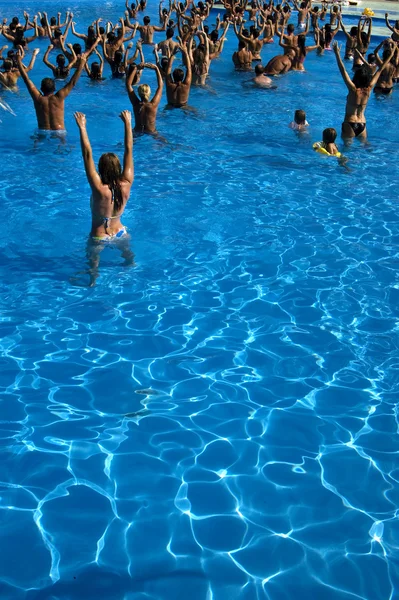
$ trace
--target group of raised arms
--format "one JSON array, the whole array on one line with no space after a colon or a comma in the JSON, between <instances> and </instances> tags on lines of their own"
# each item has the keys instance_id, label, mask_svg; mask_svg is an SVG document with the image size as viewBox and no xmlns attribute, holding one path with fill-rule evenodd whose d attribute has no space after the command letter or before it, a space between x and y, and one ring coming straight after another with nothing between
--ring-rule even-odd
<instances>
[{"instance_id":1,"label":"group of raised arms","mask_svg":"<svg viewBox=\"0 0 399 600\"><path fill-rule=\"evenodd\" d=\"M165 85L168 108L187 109L191 85L205 86L215 60L222 54L228 29L237 37L237 47L232 56L232 67L238 71L254 71L251 84L265 89L276 86L272 78L292 70L304 71L307 54L313 50L321 55L331 49L335 54L338 68L348 90L341 137L347 142L352 138L367 139L365 110L371 93L390 94L399 78L399 20L392 24L387 13L384 19L391 35L370 52L372 17L362 16L357 25L347 29L344 24L340 6L322 1L320 6L313 6L311 0L300 2L283 0L281 4L263 3L258 0L223 0L224 14L218 15L213 30L208 23L214 0L180 2L169 0L169 6L159 3L159 22L154 25L146 14L146 0L131 4L127 1L118 23L105 22L99 17L83 33L77 29L73 13L48 17L45 12L32 16L25 12L22 18L14 17L9 24L4 18L0 31L12 48L5 44L0 50L0 84L9 90L15 89L21 76L33 100L39 132L44 135L51 132L59 136L65 135L64 101L77 83L83 71L94 82L105 81L104 73L125 80L127 95L134 111L134 134L156 134L157 112ZM75 114L81 137L82 151L86 172L92 191L92 242L122 238L127 233L120 221L133 181L133 142L130 112L125 110L121 116L125 125L125 153L123 170L115 154L102 155L97 171L94 164L86 128L86 118L81 112ZM30 78L39 50L35 48L29 58L29 45L39 38L48 38L49 45L42 58L51 76L42 79L39 91ZM337 134L333 127L323 131L323 141L314 145L315 150L331 156L341 156L334 142ZM277 41L281 49L264 67L261 63L263 46ZM307 126L304 110L297 110L290 127L302 132ZM148 69L155 71L157 87L153 95L149 85L141 81ZM345 39L344 57L334 37L341 29ZM152 48L153 60L145 62L143 48L146 44ZM177 55L181 57L182 67L173 68ZM293 13L297 13L297 26L289 21ZM57 91L55 80L67 80ZM79 42L67 43L71 33Z\"/></svg>"}]
</instances>

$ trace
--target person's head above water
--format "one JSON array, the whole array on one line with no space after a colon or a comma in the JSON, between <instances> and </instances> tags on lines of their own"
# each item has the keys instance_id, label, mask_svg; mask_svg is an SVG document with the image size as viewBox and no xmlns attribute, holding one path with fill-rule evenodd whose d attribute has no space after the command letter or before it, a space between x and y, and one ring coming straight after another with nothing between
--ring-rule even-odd
<instances>
[{"instance_id":1,"label":"person's head above water","mask_svg":"<svg viewBox=\"0 0 399 600\"><path fill-rule=\"evenodd\" d=\"M100 158L98 164L98 170L102 183L108 186L112 193L112 200L113 200L115 209L118 210L122 207L123 203L122 193L120 185L120 181L122 174L121 164L118 157L113 153L105 153Z\"/></svg>"},{"instance_id":2,"label":"person's head above water","mask_svg":"<svg viewBox=\"0 0 399 600\"><path fill-rule=\"evenodd\" d=\"M150 23L150 18L149 16L145 16L143 20L144 24L145 25L149 25Z\"/></svg>"},{"instance_id":3,"label":"person's head above water","mask_svg":"<svg viewBox=\"0 0 399 600\"><path fill-rule=\"evenodd\" d=\"M218 39L219 35L217 30L213 30L212 32L211 30L210 37L211 41L214 43L219 40Z\"/></svg>"},{"instance_id":4,"label":"person's head above water","mask_svg":"<svg viewBox=\"0 0 399 600\"><path fill-rule=\"evenodd\" d=\"M355 87L359 89L364 88L369 88L372 78L372 73L366 65L363 65L357 69L354 74L352 81L354 83Z\"/></svg>"},{"instance_id":5,"label":"person's head above water","mask_svg":"<svg viewBox=\"0 0 399 600\"><path fill-rule=\"evenodd\" d=\"M144 102L148 102L150 98L151 93L151 89L149 85L147 84L141 84L137 89L140 99Z\"/></svg>"},{"instance_id":6,"label":"person's head above water","mask_svg":"<svg viewBox=\"0 0 399 600\"><path fill-rule=\"evenodd\" d=\"M264 72L264 66L260 64L257 64L255 67L255 75L258 76L262 75Z\"/></svg>"},{"instance_id":7,"label":"person's head above water","mask_svg":"<svg viewBox=\"0 0 399 600\"><path fill-rule=\"evenodd\" d=\"M53 79L51 78L44 78L41 82L41 91L45 97L46 96L53 94L55 91L55 84Z\"/></svg>"},{"instance_id":8,"label":"person's head above water","mask_svg":"<svg viewBox=\"0 0 399 600\"><path fill-rule=\"evenodd\" d=\"M287 29L287 33L289 34L293 34L295 30L295 25L293 24L288 24Z\"/></svg>"},{"instance_id":9,"label":"person's head above water","mask_svg":"<svg viewBox=\"0 0 399 600\"><path fill-rule=\"evenodd\" d=\"M5 72L10 72L13 66L13 64L12 60L8 59L5 59L3 63L3 67Z\"/></svg>"},{"instance_id":10,"label":"person's head above water","mask_svg":"<svg viewBox=\"0 0 399 600\"><path fill-rule=\"evenodd\" d=\"M56 58L57 65L61 67L64 67L66 62L66 59L64 55L62 54L58 54Z\"/></svg>"},{"instance_id":11,"label":"person's head above water","mask_svg":"<svg viewBox=\"0 0 399 600\"><path fill-rule=\"evenodd\" d=\"M172 28L168 28L166 31L166 38L169 39L173 38L174 34L174 30Z\"/></svg>"},{"instance_id":12,"label":"person's head above water","mask_svg":"<svg viewBox=\"0 0 399 600\"><path fill-rule=\"evenodd\" d=\"M370 53L369 55L368 53L367 59L369 64L375 64L376 60L376 58L374 53Z\"/></svg>"},{"instance_id":13,"label":"person's head above water","mask_svg":"<svg viewBox=\"0 0 399 600\"><path fill-rule=\"evenodd\" d=\"M114 62L117 64L121 64L123 59L123 52L119 50L115 52L114 57Z\"/></svg>"},{"instance_id":14,"label":"person's head above water","mask_svg":"<svg viewBox=\"0 0 399 600\"><path fill-rule=\"evenodd\" d=\"M333 128L326 128L323 132L322 136L323 140L323 143L327 144L331 144L336 142L335 141L337 137L337 133L335 129Z\"/></svg>"},{"instance_id":15,"label":"person's head above water","mask_svg":"<svg viewBox=\"0 0 399 600\"><path fill-rule=\"evenodd\" d=\"M296 124L301 125L305 124L306 120L306 114L304 110L300 109L299 109L295 111L294 116L294 120Z\"/></svg>"},{"instance_id":16,"label":"person's head above water","mask_svg":"<svg viewBox=\"0 0 399 600\"><path fill-rule=\"evenodd\" d=\"M357 26L353 26L352 28L351 26L350 33L349 31L351 37L355 37L357 36L358 28Z\"/></svg>"},{"instance_id":17,"label":"person's head above water","mask_svg":"<svg viewBox=\"0 0 399 600\"><path fill-rule=\"evenodd\" d=\"M81 55L82 53L82 48L80 44L78 43L74 43L73 45L73 49L76 55Z\"/></svg>"},{"instance_id":18,"label":"person's head above water","mask_svg":"<svg viewBox=\"0 0 399 600\"><path fill-rule=\"evenodd\" d=\"M50 26L56 26L57 24L57 22L56 17L51 17L50 20Z\"/></svg>"},{"instance_id":19,"label":"person's head above water","mask_svg":"<svg viewBox=\"0 0 399 600\"><path fill-rule=\"evenodd\" d=\"M19 23L19 19L16 15L15 17L13 17L11 22L16 25L20 24Z\"/></svg>"},{"instance_id":20,"label":"person's head above water","mask_svg":"<svg viewBox=\"0 0 399 600\"><path fill-rule=\"evenodd\" d=\"M100 76L101 72L100 63L96 61L91 64L91 74L94 76Z\"/></svg>"},{"instance_id":21,"label":"person's head above water","mask_svg":"<svg viewBox=\"0 0 399 600\"><path fill-rule=\"evenodd\" d=\"M96 37L96 35L94 26L89 26L87 31L87 35L89 39L97 38Z\"/></svg>"},{"instance_id":22,"label":"person's head above water","mask_svg":"<svg viewBox=\"0 0 399 600\"><path fill-rule=\"evenodd\" d=\"M183 81L185 75L184 70L180 68L176 68L173 72L173 79L175 83L179 83Z\"/></svg>"}]
</instances>

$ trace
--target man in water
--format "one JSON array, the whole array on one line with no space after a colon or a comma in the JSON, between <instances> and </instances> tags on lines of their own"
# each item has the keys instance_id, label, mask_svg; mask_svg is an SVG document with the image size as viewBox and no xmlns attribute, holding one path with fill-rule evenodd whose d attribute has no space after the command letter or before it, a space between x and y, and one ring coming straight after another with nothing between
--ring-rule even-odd
<instances>
[{"instance_id":1,"label":"man in water","mask_svg":"<svg viewBox=\"0 0 399 600\"><path fill-rule=\"evenodd\" d=\"M255 66L255 76L252 80L252 81L256 86L261 87L270 87L273 83L271 79L267 76L266 76L264 72L265 68L260 64L259 64Z\"/></svg>"},{"instance_id":2,"label":"man in water","mask_svg":"<svg viewBox=\"0 0 399 600\"><path fill-rule=\"evenodd\" d=\"M180 48L182 55L184 65L186 69L186 75L182 69L178 68L173 70L173 78L172 75L172 66L174 58L174 55L169 58L166 74L166 90L168 103L170 107L180 108L186 105L188 101L191 86L192 76L192 71L187 49L185 45L181 44Z\"/></svg>"},{"instance_id":3,"label":"man in water","mask_svg":"<svg viewBox=\"0 0 399 600\"><path fill-rule=\"evenodd\" d=\"M272 58L268 63L264 69L264 73L271 76L285 73L291 69L292 63L295 58L295 50L291 49L288 54L278 55Z\"/></svg>"},{"instance_id":4,"label":"man in water","mask_svg":"<svg viewBox=\"0 0 399 600\"><path fill-rule=\"evenodd\" d=\"M29 78L25 69L22 64L20 56L17 57L17 64L22 77L33 100L37 118L38 128L41 131L54 131L60 133L65 133L64 114L64 101L78 81L87 59L87 54L82 54L79 58L78 66L74 74L66 85L57 92L55 90L55 83L53 79L49 78L44 78L41 83L41 90L40 92Z\"/></svg>"},{"instance_id":5,"label":"man in water","mask_svg":"<svg viewBox=\"0 0 399 600\"><path fill-rule=\"evenodd\" d=\"M150 25L150 17L146 16L143 18L144 25L138 25L137 28L140 34L143 44L153 44L153 37L155 32L165 31L167 26L167 20L165 20L162 27L154 26Z\"/></svg>"}]
</instances>

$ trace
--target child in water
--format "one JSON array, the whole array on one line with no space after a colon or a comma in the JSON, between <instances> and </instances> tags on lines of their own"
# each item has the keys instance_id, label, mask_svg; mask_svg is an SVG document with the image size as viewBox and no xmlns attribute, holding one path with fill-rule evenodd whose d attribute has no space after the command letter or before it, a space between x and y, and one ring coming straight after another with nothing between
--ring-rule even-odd
<instances>
[{"instance_id":1,"label":"child in water","mask_svg":"<svg viewBox=\"0 0 399 600\"><path fill-rule=\"evenodd\" d=\"M314 150L322 154L333 156L340 158L341 154L336 146L335 142L337 135L337 131L333 128L328 128L323 131L323 142L316 142L313 146Z\"/></svg>"},{"instance_id":2,"label":"child in water","mask_svg":"<svg viewBox=\"0 0 399 600\"><path fill-rule=\"evenodd\" d=\"M294 119L289 125L290 128L296 131L301 132L306 131L306 128L310 126L306 119L306 115L305 111L301 110L296 110L294 115Z\"/></svg>"}]
</instances>

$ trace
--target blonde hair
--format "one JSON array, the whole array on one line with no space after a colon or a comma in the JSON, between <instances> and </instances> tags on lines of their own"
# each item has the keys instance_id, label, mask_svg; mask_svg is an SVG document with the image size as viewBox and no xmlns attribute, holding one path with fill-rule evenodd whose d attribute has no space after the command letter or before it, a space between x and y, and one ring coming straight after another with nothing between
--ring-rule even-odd
<instances>
[{"instance_id":1,"label":"blonde hair","mask_svg":"<svg viewBox=\"0 0 399 600\"><path fill-rule=\"evenodd\" d=\"M138 93L142 101L148 101L150 97L151 91L151 89L149 85L147 84L141 84L138 88Z\"/></svg>"}]
</instances>

